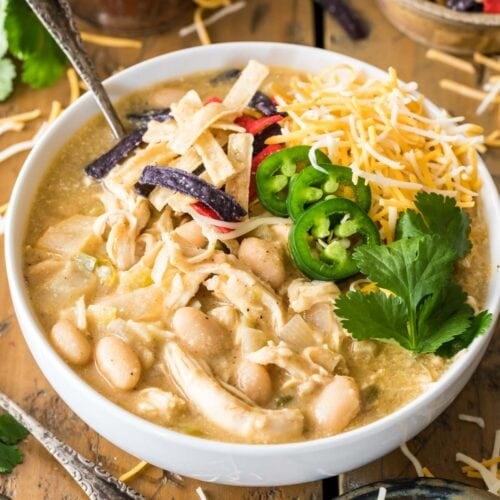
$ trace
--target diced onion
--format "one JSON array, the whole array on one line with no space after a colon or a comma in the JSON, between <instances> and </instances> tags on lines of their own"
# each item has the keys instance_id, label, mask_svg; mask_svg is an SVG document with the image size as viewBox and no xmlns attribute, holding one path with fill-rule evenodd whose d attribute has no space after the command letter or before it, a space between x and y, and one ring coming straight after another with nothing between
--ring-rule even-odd
<instances>
[{"instance_id":1,"label":"diced onion","mask_svg":"<svg viewBox=\"0 0 500 500\"><path fill-rule=\"evenodd\" d=\"M300 315L296 314L288 321L278 333L279 337L288 344L293 347L301 350L307 347L311 346L315 344L313 333L309 326Z\"/></svg>"}]
</instances>

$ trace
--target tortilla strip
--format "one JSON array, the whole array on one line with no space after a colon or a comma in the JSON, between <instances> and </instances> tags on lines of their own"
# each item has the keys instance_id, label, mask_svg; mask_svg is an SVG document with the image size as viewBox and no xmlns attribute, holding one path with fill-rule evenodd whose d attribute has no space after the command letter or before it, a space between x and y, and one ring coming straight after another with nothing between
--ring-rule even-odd
<instances>
[{"instance_id":1,"label":"tortilla strip","mask_svg":"<svg viewBox=\"0 0 500 500\"><path fill-rule=\"evenodd\" d=\"M191 173L198 168L202 161L201 157L194 148L190 148L186 154L177 158L170 162L169 166ZM165 187L157 186L152 191L149 196L149 200L155 208L156 210L161 211L167 204L170 198L179 194Z\"/></svg>"},{"instance_id":2,"label":"tortilla strip","mask_svg":"<svg viewBox=\"0 0 500 500\"><path fill-rule=\"evenodd\" d=\"M246 107L269 73L269 68L266 66L254 60L251 59L240 75L238 79L228 93L223 101L223 105L237 113L240 113Z\"/></svg>"},{"instance_id":3,"label":"tortilla strip","mask_svg":"<svg viewBox=\"0 0 500 500\"><path fill-rule=\"evenodd\" d=\"M217 187L221 187L226 181L230 177L236 173L236 171L233 165L228 158L221 146L210 132L204 132L198 139L194 146L201 158L204 166L210 178L210 182Z\"/></svg>"},{"instance_id":4,"label":"tortilla strip","mask_svg":"<svg viewBox=\"0 0 500 500\"><path fill-rule=\"evenodd\" d=\"M232 196L246 211L248 211L249 199L249 192L251 172L253 135L247 133L233 134L229 137L228 147L228 157L238 173L230 178L226 183L226 192Z\"/></svg>"},{"instance_id":5,"label":"tortilla strip","mask_svg":"<svg viewBox=\"0 0 500 500\"><path fill-rule=\"evenodd\" d=\"M202 101L197 92L193 90L189 90L177 103L173 103L171 106L171 114L174 118L177 123L183 123L189 120L190 117L192 116L203 107Z\"/></svg>"},{"instance_id":6,"label":"tortilla strip","mask_svg":"<svg viewBox=\"0 0 500 500\"><path fill-rule=\"evenodd\" d=\"M146 143L169 143L175 134L177 129L177 126L174 120L169 120L162 122L153 120L148 123L147 130L143 136L142 140Z\"/></svg>"},{"instance_id":7,"label":"tortilla strip","mask_svg":"<svg viewBox=\"0 0 500 500\"><path fill-rule=\"evenodd\" d=\"M242 112L269 73L269 69L256 61L251 60L242 72L240 76L226 96L222 104L215 102L210 103L204 106L191 116L187 121L180 123L178 131L171 143L171 149L180 154L184 154L191 145L195 143L202 133L209 129L213 124L225 117L234 116Z\"/></svg>"},{"instance_id":8,"label":"tortilla strip","mask_svg":"<svg viewBox=\"0 0 500 500\"><path fill-rule=\"evenodd\" d=\"M235 113L221 103L211 102L200 109L196 112L186 121L179 123L178 130L170 145L172 149L179 154L184 154L198 139L205 131L209 129L211 125L223 118Z\"/></svg>"}]
</instances>

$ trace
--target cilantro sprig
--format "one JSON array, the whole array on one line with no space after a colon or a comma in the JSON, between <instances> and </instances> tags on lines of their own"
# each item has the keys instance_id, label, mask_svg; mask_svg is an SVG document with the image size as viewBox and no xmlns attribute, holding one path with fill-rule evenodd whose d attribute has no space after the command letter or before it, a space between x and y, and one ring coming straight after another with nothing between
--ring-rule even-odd
<instances>
[{"instance_id":1,"label":"cilantro sprig","mask_svg":"<svg viewBox=\"0 0 500 500\"><path fill-rule=\"evenodd\" d=\"M486 310L477 315L467 303L467 294L453 280L454 264L470 251L471 245L468 239L470 231L470 220L467 214L457 207L453 199L434 194L420 193L415 200L419 212L408 210L399 217L397 228L398 241L384 246L361 246L356 249L353 256L361 272L383 290L367 294L357 291L348 293L335 300L336 312L345 328L358 340L370 339L396 343L415 353L436 353L441 356L450 357L469 345L475 337L483 333L491 322L491 315Z\"/></svg>"},{"instance_id":2,"label":"cilantro sprig","mask_svg":"<svg viewBox=\"0 0 500 500\"><path fill-rule=\"evenodd\" d=\"M20 61L22 81L33 87L38 88L51 85L63 74L66 64L66 57L29 7L24 0L0 0L0 100L7 98L12 91L16 74L15 67L11 58L7 57L7 54Z\"/></svg>"},{"instance_id":3,"label":"cilantro sprig","mask_svg":"<svg viewBox=\"0 0 500 500\"><path fill-rule=\"evenodd\" d=\"M28 435L28 431L13 418L8 414L0 415L0 473L10 473L16 465L20 464L23 460L23 455L16 445L20 441L24 439Z\"/></svg>"}]
</instances>

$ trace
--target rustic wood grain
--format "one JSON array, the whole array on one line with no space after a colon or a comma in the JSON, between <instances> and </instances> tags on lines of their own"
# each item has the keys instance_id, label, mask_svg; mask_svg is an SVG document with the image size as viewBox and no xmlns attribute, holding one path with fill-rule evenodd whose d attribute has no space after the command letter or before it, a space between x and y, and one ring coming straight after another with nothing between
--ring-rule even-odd
<instances>
[{"instance_id":1,"label":"rustic wood grain","mask_svg":"<svg viewBox=\"0 0 500 500\"><path fill-rule=\"evenodd\" d=\"M5 273L2 244L0 254L0 388L38 419L61 439L118 476L137 464L137 459L125 453L95 433L72 412L55 393L42 375L28 350L15 319L10 301ZM246 8L209 28L214 42L245 40L270 40L312 44L314 39L311 4L298 0L282 0L275 2L259 0L248 3ZM85 498L79 488L38 443L30 437L21 445L26 460L9 475L0 475L0 494L13 499L54 500L75 500ZM105 77L122 68L159 54L199 44L196 35L180 39L176 29L163 34L147 37L142 49L117 49L88 45L88 49L95 62L101 77ZM321 482L278 488L249 488L227 487L210 484L201 484L208 497L214 499L273 499L298 498L306 500L321 499ZM49 89L35 91L18 84L14 95L0 107L0 117L40 107L46 119L51 101L57 99L67 104L70 92L64 78ZM149 467L138 478L132 481L131 485L150 499L187 499L198 498L194 490L202 483L185 478L183 489L173 485L159 468ZM13 185L26 154L21 154L0 165L0 205L8 200ZM41 123L40 119L28 125L25 130L17 134L9 133L0 137L0 150L14 142L31 138Z\"/></svg>"},{"instance_id":2,"label":"rustic wood grain","mask_svg":"<svg viewBox=\"0 0 500 500\"><path fill-rule=\"evenodd\" d=\"M478 459L490 456L495 430L500 427L500 386L498 380L500 369L500 326L497 326L495 336L482 363L471 380L450 408L409 443L409 447L436 476L457 480L481 487L481 481L464 477L455 459L456 452L460 451ZM498 121L498 111L490 110L479 118L474 114L478 103L453 94L440 88L437 82L443 78L453 79L469 85L475 85L474 77L425 58L426 47L418 45L398 31L386 20L373 2L362 0L351 1L370 23L371 30L370 37L366 40L355 42L350 41L336 22L330 19L325 19L325 47L365 61L384 69L392 65L404 81L417 81L422 92L438 105L449 110L454 115L465 116L467 120L482 125L487 132L500 125ZM416 475L413 467L400 451L396 450L383 458L343 476L341 487L344 491L378 480L396 477L411 477ZM496 182L500 188L500 152L498 148L485 153L484 159ZM457 416L461 413L483 416L487 424L484 431L474 424L459 421Z\"/></svg>"}]
</instances>

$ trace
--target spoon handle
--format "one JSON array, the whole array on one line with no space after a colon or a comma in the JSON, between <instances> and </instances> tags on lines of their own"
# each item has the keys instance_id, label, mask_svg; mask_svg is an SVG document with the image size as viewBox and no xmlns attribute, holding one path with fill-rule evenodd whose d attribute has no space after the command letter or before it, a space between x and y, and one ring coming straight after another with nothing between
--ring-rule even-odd
<instances>
[{"instance_id":1,"label":"spoon handle","mask_svg":"<svg viewBox=\"0 0 500 500\"><path fill-rule=\"evenodd\" d=\"M92 92L116 138L124 137L124 128L108 96L96 74L94 66L84 48L78 31L74 23L72 12L67 0L26 0L30 7L67 56L80 76Z\"/></svg>"},{"instance_id":2,"label":"spoon handle","mask_svg":"<svg viewBox=\"0 0 500 500\"><path fill-rule=\"evenodd\" d=\"M87 496L92 500L121 500L125 499L140 500L145 500L144 497L100 467L78 453L68 445L62 442L32 417L25 412L1 391L0 393L0 407L12 416L30 432L66 470L79 485Z\"/></svg>"}]
</instances>

